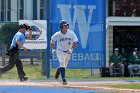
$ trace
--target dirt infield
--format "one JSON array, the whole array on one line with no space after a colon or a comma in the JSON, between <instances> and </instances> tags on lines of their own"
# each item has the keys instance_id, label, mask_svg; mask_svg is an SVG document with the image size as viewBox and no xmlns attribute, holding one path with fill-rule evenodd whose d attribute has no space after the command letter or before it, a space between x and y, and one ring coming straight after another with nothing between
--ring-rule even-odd
<instances>
[{"instance_id":1,"label":"dirt infield","mask_svg":"<svg viewBox=\"0 0 140 93\"><path fill-rule=\"evenodd\" d=\"M12 80L0 80L1 84L0 82L0 86L29 86L44 87L57 88L61 87L59 88L70 88L79 89L94 90L101 90L109 92L126 93L124 92L131 93L140 93L140 89L129 89L113 88L109 87L109 85L127 84L129 84L140 83L140 82L127 82L111 81L79 81L75 80L77 81L72 80L68 82L68 85L65 85L65 86L60 83L60 82L53 80L36 81L34 81L21 82L14 80L16 81Z\"/></svg>"}]
</instances>

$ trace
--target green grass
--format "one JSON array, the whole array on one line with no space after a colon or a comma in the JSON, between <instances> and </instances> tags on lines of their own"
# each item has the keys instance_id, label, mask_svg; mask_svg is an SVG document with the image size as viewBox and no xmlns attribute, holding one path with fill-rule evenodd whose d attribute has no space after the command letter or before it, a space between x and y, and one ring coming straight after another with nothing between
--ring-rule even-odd
<instances>
[{"instance_id":1,"label":"green grass","mask_svg":"<svg viewBox=\"0 0 140 93\"><path fill-rule=\"evenodd\" d=\"M26 75L30 77L30 79L39 80L45 80L46 78L46 76L42 76L41 73L41 66L39 65L24 65L23 67L26 74ZM7 72L2 75L2 79L18 79L18 76L17 71L15 66L13 69Z\"/></svg>"},{"instance_id":2,"label":"green grass","mask_svg":"<svg viewBox=\"0 0 140 93\"><path fill-rule=\"evenodd\" d=\"M66 76L68 78L79 79L83 80L81 79L85 79L100 80L140 80L140 78L138 77L132 77L134 78L128 77L114 77L116 78L112 77L103 77L95 76L91 77L90 69L67 69ZM31 80L46 80L46 76L42 76L41 73L41 66L39 65L24 65L24 71L26 72L27 76L29 76ZM2 75L2 79L18 79L17 70L16 72L16 67L13 68L13 69L7 72ZM56 69L52 69L51 67L51 78L54 78L54 76Z\"/></svg>"},{"instance_id":3,"label":"green grass","mask_svg":"<svg viewBox=\"0 0 140 93\"><path fill-rule=\"evenodd\" d=\"M75 80L77 79L80 80L95 80L93 81L98 80L105 80L103 81L112 80L140 80L140 77L103 77L95 76L91 77L90 69L67 69L66 76L67 78L71 78ZM31 81L32 80L46 80L47 78L46 76L42 76L41 73L41 66L39 65L24 65L24 69L28 77L29 75ZM16 69L16 67L13 68L13 69L3 74L1 79L16 80L18 80L18 75ZM119 88L137 89L140 89L140 84L136 84L132 83L131 84L111 85L107 85L108 87ZM51 67L51 78L54 78L54 76L56 69L52 69Z\"/></svg>"},{"instance_id":4,"label":"green grass","mask_svg":"<svg viewBox=\"0 0 140 93\"><path fill-rule=\"evenodd\" d=\"M109 87L117 88L121 88L134 89L140 89L140 84L138 84L134 83L136 84L132 83L130 84L126 84L114 85L110 85Z\"/></svg>"}]
</instances>

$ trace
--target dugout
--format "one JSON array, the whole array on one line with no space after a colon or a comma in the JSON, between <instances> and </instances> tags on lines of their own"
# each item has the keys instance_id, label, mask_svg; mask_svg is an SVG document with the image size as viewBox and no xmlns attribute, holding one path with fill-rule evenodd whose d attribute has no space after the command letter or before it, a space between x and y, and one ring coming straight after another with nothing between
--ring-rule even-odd
<instances>
[{"instance_id":1,"label":"dugout","mask_svg":"<svg viewBox=\"0 0 140 93\"><path fill-rule=\"evenodd\" d=\"M125 49L127 53L131 53L135 47L139 48L140 50L140 18L136 17L109 17L107 18L107 22L106 29L107 27L106 40L106 57L107 55L106 59L107 65L106 65L108 68L109 59L109 55L112 55L113 51L113 49L117 47L121 49L121 48L125 48Z\"/></svg>"},{"instance_id":2,"label":"dugout","mask_svg":"<svg viewBox=\"0 0 140 93\"><path fill-rule=\"evenodd\" d=\"M113 48L117 48L116 47L120 49L120 53L121 52L121 48L124 48L127 54L128 52L128 54L132 53L134 48L138 48L139 50L140 46L140 26L113 26Z\"/></svg>"}]
</instances>

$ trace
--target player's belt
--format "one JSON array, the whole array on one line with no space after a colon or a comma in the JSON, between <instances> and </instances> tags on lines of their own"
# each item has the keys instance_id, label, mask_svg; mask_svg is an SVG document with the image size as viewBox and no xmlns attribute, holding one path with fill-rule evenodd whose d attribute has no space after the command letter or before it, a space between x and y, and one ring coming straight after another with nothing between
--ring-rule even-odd
<instances>
[{"instance_id":1,"label":"player's belt","mask_svg":"<svg viewBox=\"0 0 140 93\"><path fill-rule=\"evenodd\" d=\"M66 53L69 51L62 51Z\"/></svg>"},{"instance_id":2,"label":"player's belt","mask_svg":"<svg viewBox=\"0 0 140 93\"><path fill-rule=\"evenodd\" d=\"M65 50L57 49L65 53L69 52L67 51L63 51Z\"/></svg>"}]
</instances>

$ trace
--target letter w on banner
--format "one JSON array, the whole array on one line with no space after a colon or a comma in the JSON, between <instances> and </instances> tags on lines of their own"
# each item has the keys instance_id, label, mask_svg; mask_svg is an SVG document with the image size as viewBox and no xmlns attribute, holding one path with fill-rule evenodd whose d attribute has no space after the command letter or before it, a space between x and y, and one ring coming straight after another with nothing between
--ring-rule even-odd
<instances>
[{"instance_id":1,"label":"letter w on banner","mask_svg":"<svg viewBox=\"0 0 140 93\"><path fill-rule=\"evenodd\" d=\"M105 47L105 37L106 33L105 18L106 18L105 13L105 0L63 0L53 0L52 11L52 32L53 34L58 31L60 30L59 27L59 21L63 19L68 21L70 25L70 27L69 29L74 31L78 37L79 41L79 43L78 48L75 49L73 55L72 53L71 58L68 65L68 68L99 68L105 66L105 52L106 54ZM53 56L53 67L57 67L59 64L58 60L56 56Z\"/></svg>"}]
</instances>

